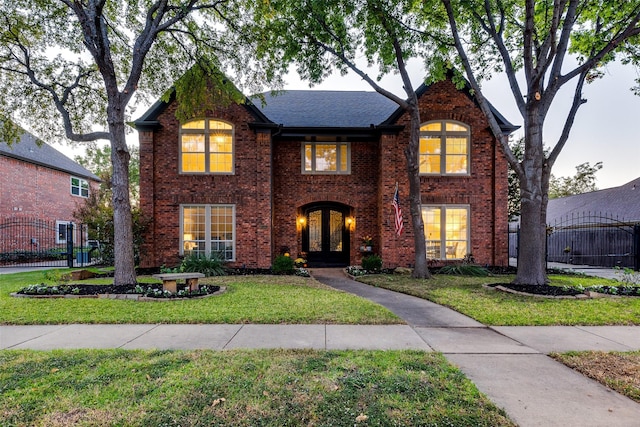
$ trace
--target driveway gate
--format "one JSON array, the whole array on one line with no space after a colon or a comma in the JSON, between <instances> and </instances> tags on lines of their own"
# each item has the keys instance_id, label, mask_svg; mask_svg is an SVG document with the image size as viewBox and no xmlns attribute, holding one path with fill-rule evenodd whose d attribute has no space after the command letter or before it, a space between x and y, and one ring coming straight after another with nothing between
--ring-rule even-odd
<instances>
[{"instance_id":1,"label":"driveway gate","mask_svg":"<svg viewBox=\"0 0 640 427\"><path fill-rule=\"evenodd\" d=\"M15 217L0 220L0 267L79 267L91 264L97 253L96 245L87 240L87 229L86 225L63 221L53 221L34 218Z\"/></svg>"},{"instance_id":2,"label":"driveway gate","mask_svg":"<svg viewBox=\"0 0 640 427\"><path fill-rule=\"evenodd\" d=\"M622 218L611 215L587 212L585 213L568 215L555 221L547 226L547 261L579 265L632 268L636 270L640 270L640 223L626 221ZM509 242L509 256L517 258L517 247L520 243L519 229L510 227Z\"/></svg>"}]
</instances>

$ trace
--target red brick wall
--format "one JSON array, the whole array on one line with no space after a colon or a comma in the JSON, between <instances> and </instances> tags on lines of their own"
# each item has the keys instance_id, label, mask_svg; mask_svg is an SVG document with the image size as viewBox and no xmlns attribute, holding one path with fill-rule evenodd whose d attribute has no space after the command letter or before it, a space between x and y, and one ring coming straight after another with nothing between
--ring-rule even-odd
<instances>
[{"instance_id":1,"label":"red brick wall","mask_svg":"<svg viewBox=\"0 0 640 427\"><path fill-rule=\"evenodd\" d=\"M361 142L351 142L351 175L313 174L301 174L302 141L279 141L274 143L274 241L276 249L285 246L290 248L294 257L302 251L302 232L296 225L296 218L304 205L317 202L328 202L339 203L350 207L351 214L356 220L355 230L350 233L350 252L352 264L359 262L359 249L361 236L368 233L374 237L374 245L378 242L378 228L376 224L377 202L375 195L377 190L379 165L379 151L377 141Z\"/></svg>"},{"instance_id":2,"label":"red brick wall","mask_svg":"<svg viewBox=\"0 0 640 427\"><path fill-rule=\"evenodd\" d=\"M72 195L70 191L70 174L36 165L23 161L0 155L0 219L14 216L29 217L51 220L73 220L73 213L78 203L84 203L84 198ZM97 183L89 181L93 191L97 188Z\"/></svg>"},{"instance_id":3,"label":"red brick wall","mask_svg":"<svg viewBox=\"0 0 640 427\"><path fill-rule=\"evenodd\" d=\"M482 112L465 94L458 91L451 81L443 81L430 86L419 102L422 122L446 119L459 121L471 126L470 176L421 176L422 205L439 204L461 204L470 206L470 252L478 263L492 265L506 265L508 261L507 214L507 163L501 149L494 139ZM383 138L381 151L386 153L382 160L382 180L379 197L381 210L382 257L387 265L407 266L413 264L413 231L408 198L409 190L404 154L400 148L408 141L409 116L405 114L396 123L405 125L406 130L397 137L398 145L393 137ZM395 237L391 199L396 179L399 183L405 226L402 236Z\"/></svg>"},{"instance_id":4,"label":"red brick wall","mask_svg":"<svg viewBox=\"0 0 640 427\"><path fill-rule=\"evenodd\" d=\"M141 264L145 267L156 267L162 265L176 265L179 261L180 231L180 204L234 204L236 208L236 262L231 265L266 268L271 265L272 242L271 237L271 145L270 138L257 135L247 124L255 120L243 106L233 105L208 112L207 117L218 118L235 124L235 175L179 175L179 124L175 117L175 104L171 104L158 118L163 127L155 132L140 132L141 190L141 207L145 215L153 220L145 239Z\"/></svg>"},{"instance_id":5,"label":"red brick wall","mask_svg":"<svg viewBox=\"0 0 640 427\"><path fill-rule=\"evenodd\" d=\"M382 257L386 267L413 265L413 236L408 198L408 184L404 149L409 133L405 131L397 135L383 135L379 141L351 142L351 175L307 175L301 173L301 140L271 140L268 134L257 134L246 124L254 120L243 106L233 105L210 112L209 116L235 123L235 175L182 175L178 173L179 125L175 118L175 105L171 105L158 118L162 128L154 132L140 132L141 180L141 206L145 215L154 220L146 237L142 264L145 268L176 264L179 260L179 205L184 204L236 204L236 266L269 267L273 256L284 246L289 247L294 257L302 250L301 232L295 221L302 207L310 203L326 201L347 205L356 221L355 229L350 232L350 264L360 263L360 239L365 233L373 236L375 249ZM431 86L420 100L421 118L423 122L440 119L456 120L471 126L471 148L470 177L421 177L422 204L462 204L470 206L471 239L470 250L478 263L504 266L507 262L507 168L505 159L493 138L481 110L464 94L457 91L452 82L446 81ZM394 211L390 201L398 181L405 222L405 231L399 238L394 235ZM404 115L397 122L408 127L408 116Z\"/></svg>"}]
</instances>

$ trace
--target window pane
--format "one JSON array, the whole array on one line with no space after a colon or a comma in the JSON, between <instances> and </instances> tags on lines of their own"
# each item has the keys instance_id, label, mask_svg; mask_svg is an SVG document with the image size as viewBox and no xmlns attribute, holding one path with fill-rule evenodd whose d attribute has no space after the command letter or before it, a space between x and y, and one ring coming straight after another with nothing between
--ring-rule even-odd
<instances>
[{"instance_id":1,"label":"window pane","mask_svg":"<svg viewBox=\"0 0 640 427\"><path fill-rule=\"evenodd\" d=\"M464 257L467 252L467 241L468 213L467 209L455 208L448 208L446 211L446 259L460 259Z\"/></svg>"},{"instance_id":2,"label":"window pane","mask_svg":"<svg viewBox=\"0 0 640 427\"><path fill-rule=\"evenodd\" d=\"M216 129L225 129L230 130L232 129L232 125L228 123L216 120L210 120L209 123L209 129L213 130Z\"/></svg>"},{"instance_id":3,"label":"window pane","mask_svg":"<svg viewBox=\"0 0 640 427\"><path fill-rule=\"evenodd\" d=\"M341 144L340 147L340 171L345 171L345 173L348 169L348 148L346 144Z\"/></svg>"},{"instance_id":4,"label":"window pane","mask_svg":"<svg viewBox=\"0 0 640 427\"><path fill-rule=\"evenodd\" d=\"M182 156L182 172L205 172L205 157L204 153L200 154L190 154L184 153Z\"/></svg>"},{"instance_id":5,"label":"window pane","mask_svg":"<svg viewBox=\"0 0 640 427\"><path fill-rule=\"evenodd\" d=\"M204 129L205 127L205 121L203 120L195 120L183 124L181 129Z\"/></svg>"},{"instance_id":6,"label":"window pane","mask_svg":"<svg viewBox=\"0 0 640 427\"><path fill-rule=\"evenodd\" d=\"M442 127L440 122L433 122L421 126L420 129L420 131L441 131Z\"/></svg>"},{"instance_id":7,"label":"window pane","mask_svg":"<svg viewBox=\"0 0 640 427\"><path fill-rule=\"evenodd\" d=\"M195 153L195 152L204 153L205 149L205 144L204 135L200 134L182 134L182 153L186 152Z\"/></svg>"},{"instance_id":8,"label":"window pane","mask_svg":"<svg viewBox=\"0 0 640 427\"><path fill-rule=\"evenodd\" d=\"M467 157L458 155L446 155L446 173L467 173Z\"/></svg>"},{"instance_id":9,"label":"window pane","mask_svg":"<svg viewBox=\"0 0 640 427\"><path fill-rule=\"evenodd\" d=\"M336 171L337 159L336 149L336 145L330 145L318 144L315 146L316 152L315 158L316 166L315 170L320 172L325 171Z\"/></svg>"},{"instance_id":10,"label":"window pane","mask_svg":"<svg viewBox=\"0 0 640 427\"><path fill-rule=\"evenodd\" d=\"M305 161L304 159L305 164L304 169L306 171L312 171L312 145L310 144L306 144L304 145L304 149Z\"/></svg>"},{"instance_id":11,"label":"window pane","mask_svg":"<svg viewBox=\"0 0 640 427\"><path fill-rule=\"evenodd\" d=\"M309 240L309 252L317 252L322 251L322 211L314 211L309 213L308 218Z\"/></svg>"},{"instance_id":12,"label":"window pane","mask_svg":"<svg viewBox=\"0 0 640 427\"><path fill-rule=\"evenodd\" d=\"M465 154L466 156L467 150L467 138L454 138L450 137L446 139L446 154Z\"/></svg>"},{"instance_id":13,"label":"window pane","mask_svg":"<svg viewBox=\"0 0 640 427\"><path fill-rule=\"evenodd\" d=\"M184 252L194 252L200 254L205 254L205 206L187 206L183 208L183 248Z\"/></svg>"},{"instance_id":14,"label":"window pane","mask_svg":"<svg viewBox=\"0 0 640 427\"><path fill-rule=\"evenodd\" d=\"M212 154L210 157L210 172L232 172L232 154Z\"/></svg>"},{"instance_id":15,"label":"window pane","mask_svg":"<svg viewBox=\"0 0 640 427\"><path fill-rule=\"evenodd\" d=\"M461 132L463 132L468 131L468 127L465 126L460 124L450 122L446 122L446 131Z\"/></svg>"},{"instance_id":16,"label":"window pane","mask_svg":"<svg viewBox=\"0 0 640 427\"><path fill-rule=\"evenodd\" d=\"M229 206L212 206L210 216L210 226L211 232L210 236L211 242L211 251L216 252L228 260L233 259L233 242L234 238L233 233L233 207Z\"/></svg>"},{"instance_id":17,"label":"window pane","mask_svg":"<svg viewBox=\"0 0 640 427\"><path fill-rule=\"evenodd\" d=\"M342 240L344 221L342 212L330 210L330 251L342 252L343 248L343 244Z\"/></svg>"}]
</instances>

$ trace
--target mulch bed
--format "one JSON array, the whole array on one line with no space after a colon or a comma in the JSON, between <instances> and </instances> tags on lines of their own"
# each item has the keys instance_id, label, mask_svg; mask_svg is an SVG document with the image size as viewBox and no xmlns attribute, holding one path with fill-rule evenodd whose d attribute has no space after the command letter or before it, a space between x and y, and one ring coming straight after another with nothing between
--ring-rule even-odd
<instances>
[{"instance_id":1,"label":"mulch bed","mask_svg":"<svg viewBox=\"0 0 640 427\"><path fill-rule=\"evenodd\" d=\"M535 295L554 296L573 296L581 294L583 293L575 289L565 289L560 287L547 285L528 285L512 284L499 283L487 285L491 287L500 286L519 292L527 293Z\"/></svg>"}]
</instances>

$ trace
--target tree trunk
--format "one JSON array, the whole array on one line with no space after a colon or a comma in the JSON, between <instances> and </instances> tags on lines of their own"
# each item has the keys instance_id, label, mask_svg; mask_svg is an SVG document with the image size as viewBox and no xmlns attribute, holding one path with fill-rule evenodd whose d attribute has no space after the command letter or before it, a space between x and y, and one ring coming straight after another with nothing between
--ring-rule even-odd
<instances>
[{"instance_id":1,"label":"tree trunk","mask_svg":"<svg viewBox=\"0 0 640 427\"><path fill-rule=\"evenodd\" d=\"M418 155L419 153L419 139L420 117L417 101L414 93L414 98L411 102L411 106L409 110L410 118L410 140L405 150L410 191L409 196L411 220L414 238L415 266L413 272L413 278L430 278L431 276L427 265L424 226L422 219L422 212Z\"/></svg>"},{"instance_id":2,"label":"tree trunk","mask_svg":"<svg viewBox=\"0 0 640 427\"><path fill-rule=\"evenodd\" d=\"M115 268L114 279L114 285L136 284L133 241L132 220L129 187L129 166L130 154L126 145L125 130L124 110L110 104L108 113L109 117L110 140L111 146L111 160L113 168L112 179L112 194L114 230L114 264Z\"/></svg>"},{"instance_id":3,"label":"tree trunk","mask_svg":"<svg viewBox=\"0 0 640 427\"><path fill-rule=\"evenodd\" d=\"M525 121L525 152L523 162L523 174L519 176L521 200L521 218L517 273L513 283L533 285L542 285L547 283L546 266L546 249L547 227L546 221L550 167L547 163L543 145L541 121L535 108L531 108L529 115Z\"/></svg>"}]
</instances>

